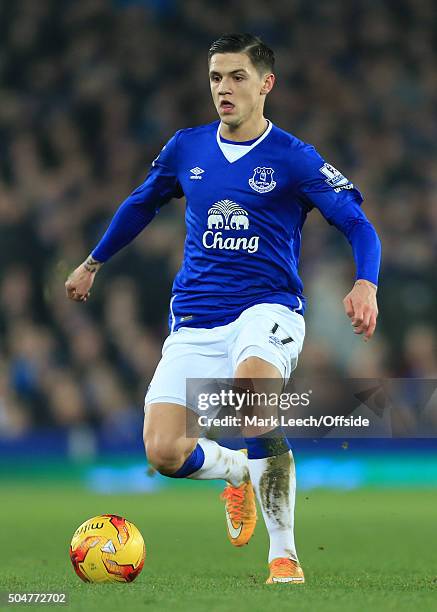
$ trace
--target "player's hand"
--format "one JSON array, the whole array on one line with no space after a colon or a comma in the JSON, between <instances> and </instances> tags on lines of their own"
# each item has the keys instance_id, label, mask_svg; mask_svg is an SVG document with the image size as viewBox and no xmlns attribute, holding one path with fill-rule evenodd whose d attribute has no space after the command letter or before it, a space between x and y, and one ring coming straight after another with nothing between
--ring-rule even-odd
<instances>
[{"instance_id":1,"label":"player's hand","mask_svg":"<svg viewBox=\"0 0 437 612\"><path fill-rule=\"evenodd\" d=\"M101 264L90 257L74 270L69 276L65 284L66 292L67 297L75 301L86 302L90 294L90 290L93 284L96 272L100 269Z\"/></svg>"},{"instance_id":2,"label":"player's hand","mask_svg":"<svg viewBox=\"0 0 437 612\"><path fill-rule=\"evenodd\" d=\"M363 279L358 279L350 293L344 298L343 302L346 314L351 319L351 323L355 334L364 334L363 338L366 342L373 336L376 326L376 322L378 314L376 295L377 287L372 283Z\"/></svg>"}]
</instances>

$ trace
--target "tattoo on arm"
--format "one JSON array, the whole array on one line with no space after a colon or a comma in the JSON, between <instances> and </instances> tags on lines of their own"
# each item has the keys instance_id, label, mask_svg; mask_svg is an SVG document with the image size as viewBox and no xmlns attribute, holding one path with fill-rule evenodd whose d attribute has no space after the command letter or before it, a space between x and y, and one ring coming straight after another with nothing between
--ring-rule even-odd
<instances>
[{"instance_id":1,"label":"tattoo on arm","mask_svg":"<svg viewBox=\"0 0 437 612\"><path fill-rule=\"evenodd\" d=\"M91 255L85 260L84 265L85 268L88 272L93 273L97 272L99 268L103 265L102 262L95 260Z\"/></svg>"}]
</instances>

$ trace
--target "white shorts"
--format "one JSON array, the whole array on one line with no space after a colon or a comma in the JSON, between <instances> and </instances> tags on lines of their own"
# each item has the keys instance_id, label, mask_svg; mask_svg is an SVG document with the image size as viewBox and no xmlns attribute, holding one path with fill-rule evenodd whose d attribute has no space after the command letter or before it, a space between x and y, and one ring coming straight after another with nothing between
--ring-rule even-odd
<instances>
[{"instance_id":1,"label":"white shorts","mask_svg":"<svg viewBox=\"0 0 437 612\"><path fill-rule=\"evenodd\" d=\"M261 358L277 367L286 383L297 365L298 357L302 349L305 332L304 318L283 305L264 303L247 308L235 321L228 324L209 329L183 327L169 335L163 344L162 355L145 397L145 405L159 402L172 403L187 406L186 395L186 378L229 379L234 377L235 370L242 361L253 356Z\"/></svg>"}]
</instances>

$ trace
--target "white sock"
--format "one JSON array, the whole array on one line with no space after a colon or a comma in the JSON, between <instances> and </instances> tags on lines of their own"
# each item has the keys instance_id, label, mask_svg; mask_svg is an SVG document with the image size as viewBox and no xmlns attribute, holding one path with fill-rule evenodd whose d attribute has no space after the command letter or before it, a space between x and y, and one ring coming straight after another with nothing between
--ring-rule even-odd
<instances>
[{"instance_id":1,"label":"white sock","mask_svg":"<svg viewBox=\"0 0 437 612\"><path fill-rule=\"evenodd\" d=\"M204 465L198 470L187 477L187 478L204 480L217 479L223 479L229 482L233 486L239 486L249 478L247 455L239 451L229 449L220 445L214 441L206 438L200 438L197 443L202 447L205 457Z\"/></svg>"},{"instance_id":2,"label":"white sock","mask_svg":"<svg viewBox=\"0 0 437 612\"><path fill-rule=\"evenodd\" d=\"M294 515L296 480L293 455L290 451L281 455L265 458L248 460L250 477L260 505L270 540L269 563L274 559L280 557L291 558L298 561L294 538Z\"/></svg>"}]
</instances>

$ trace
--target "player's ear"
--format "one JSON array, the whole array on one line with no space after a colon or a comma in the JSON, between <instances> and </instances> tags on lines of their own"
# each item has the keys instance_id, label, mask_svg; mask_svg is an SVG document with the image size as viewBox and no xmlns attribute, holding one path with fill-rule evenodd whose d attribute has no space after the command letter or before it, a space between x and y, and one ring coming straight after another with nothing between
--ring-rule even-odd
<instances>
[{"instance_id":1,"label":"player's ear","mask_svg":"<svg viewBox=\"0 0 437 612\"><path fill-rule=\"evenodd\" d=\"M263 80L263 84L260 92L263 96L264 95L268 94L272 89L274 85L275 81L275 75L273 74L268 74L264 76Z\"/></svg>"}]
</instances>

